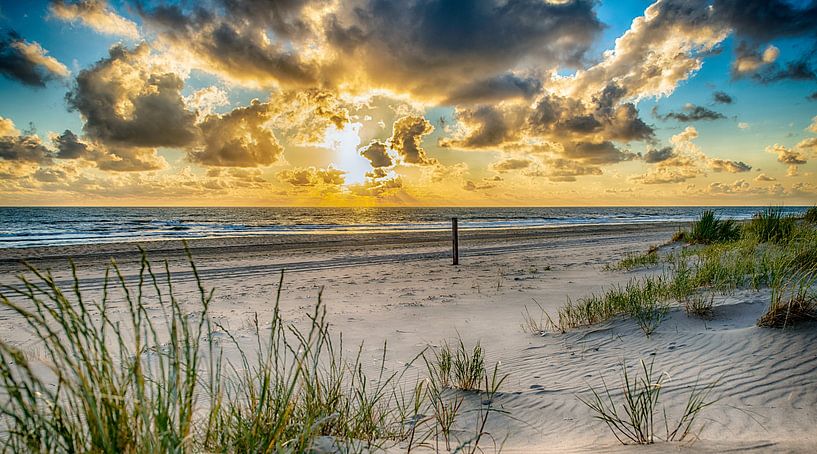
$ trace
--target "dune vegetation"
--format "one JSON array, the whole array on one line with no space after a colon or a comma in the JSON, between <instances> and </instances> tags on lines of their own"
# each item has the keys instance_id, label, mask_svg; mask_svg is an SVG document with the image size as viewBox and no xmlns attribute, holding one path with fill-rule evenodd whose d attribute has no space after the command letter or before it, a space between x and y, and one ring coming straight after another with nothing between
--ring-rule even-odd
<instances>
[{"instance_id":1,"label":"dune vegetation","mask_svg":"<svg viewBox=\"0 0 817 454\"><path fill-rule=\"evenodd\" d=\"M633 278L623 286L614 286L598 294L592 294L575 301L568 300L553 319L547 316L549 329L563 332L569 329L599 323L620 315L634 319L646 335L652 334L664 318L673 304L683 307L690 315L705 318L713 317L713 295L728 295L742 289L771 289L771 300L766 314L758 320L758 326L784 328L817 318L817 296L814 285L817 280L817 226L809 221L817 210L811 207L802 219L784 215L780 209L772 207L759 212L748 222L741 224L719 219L712 210L705 211L687 230L679 231L672 240L675 245L662 254L654 246L644 254L629 254L619 262L606 268L613 270L628 270L655 267L659 272L645 276Z\"/></svg>"},{"instance_id":2,"label":"dune vegetation","mask_svg":"<svg viewBox=\"0 0 817 454\"><path fill-rule=\"evenodd\" d=\"M256 345L249 349L210 316L214 293L205 289L190 258L199 293L195 302L177 299L166 263L162 282L143 253L137 284L132 285L114 262L105 277L102 299L86 299L74 269L74 288L62 289L51 275L31 268L32 280L20 276L20 285L4 287L0 305L18 315L37 340L37 350L23 349L6 339L0 341L0 386L4 395L0 402L0 444L4 452L298 452L313 450L355 452L398 446L408 452L421 447L470 453L500 448L499 442L485 430L488 419L502 411L493 403L505 378L496 367L486 368L483 347L467 348L463 341L421 351L402 371L388 371L385 365L386 345L378 368L363 367L360 348L349 357L338 335L331 333L319 294L305 329L283 320L279 308L280 284L271 321L262 325L256 316L252 323Z\"/></svg>"}]
</instances>

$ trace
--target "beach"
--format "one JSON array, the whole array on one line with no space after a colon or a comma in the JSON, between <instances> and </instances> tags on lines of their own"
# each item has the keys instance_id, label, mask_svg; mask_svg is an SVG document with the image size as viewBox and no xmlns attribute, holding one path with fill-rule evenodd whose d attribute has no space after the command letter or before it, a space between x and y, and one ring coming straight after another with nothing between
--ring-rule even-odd
<instances>
[{"instance_id":1,"label":"beach","mask_svg":"<svg viewBox=\"0 0 817 454\"><path fill-rule=\"evenodd\" d=\"M507 452L699 452L750 451L763 452L813 452L817 446L817 331L812 324L801 328L781 330L756 327L755 322L768 306L769 290L741 290L715 298L715 315L710 321L691 317L678 307L672 307L666 319L650 337L645 336L633 320L618 317L590 327L536 335L523 331L524 312L555 314L563 304L641 276L660 273L660 267L633 271L612 271L605 268L631 253L666 244L683 223L660 222L642 224L475 230L460 232L460 265L452 266L450 231L279 235L191 240L187 243L204 286L215 290L210 315L236 338L252 342L247 323L256 313L262 324L270 317L282 269L281 314L286 322L305 324L320 294L333 332L343 334L343 347L353 351L362 343L363 364L374 364L387 344L385 363L390 370L402 370L420 351L460 337L467 346L479 342L486 351L486 362L509 375L494 403L506 414L490 420L488 429ZM654 362L655 370L668 374L661 401L670 415L681 410L691 385L719 381L713 392L718 400L701 415L701 431L685 442L641 447L623 446L577 397L587 396L591 386L617 385L623 363L634 372L641 361ZM143 247L161 277L161 262L167 260L178 299L194 302L197 289L180 240L159 240L143 242L0 249L0 284L15 285L15 274L25 271L21 259L40 269L50 269L56 281L68 289L71 280L68 257L76 264L81 290L91 298L101 295L105 266L114 258L127 282L135 282L140 266L137 245ZM3 308L0 312L1 337L24 349L36 350L36 344L15 315ZM411 364L405 382L422 373L422 363ZM666 252L681 245L661 246Z\"/></svg>"}]
</instances>

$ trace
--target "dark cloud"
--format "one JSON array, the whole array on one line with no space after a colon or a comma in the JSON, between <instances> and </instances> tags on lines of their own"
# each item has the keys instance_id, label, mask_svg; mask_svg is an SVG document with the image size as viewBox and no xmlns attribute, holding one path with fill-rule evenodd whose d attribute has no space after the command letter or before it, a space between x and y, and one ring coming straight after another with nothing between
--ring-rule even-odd
<instances>
[{"instance_id":1,"label":"dark cloud","mask_svg":"<svg viewBox=\"0 0 817 454\"><path fill-rule=\"evenodd\" d=\"M164 5L148 8L140 3L139 12L146 24L159 32L161 38L198 59L202 69L217 73L232 79L265 83L273 82L298 87L319 85L320 69L313 63L302 59L299 53L287 48L284 38L305 33L305 23L299 18L300 7L309 2L291 2L229 1L215 1L216 8L206 9L200 5L187 12L176 5ZM260 30L271 28L277 32L276 41L272 43Z\"/></svg>"},{"instance_id":2,"label":"dark cloud","mask_svg":"<svg viewBox=\"0 0 817 454\"><path fill-rule=\"evenodd\" d=\"M638 111L633 103L619 103L626 93L624 89L614 84L609 84L599 94L593 97L592 105L586 105L579 101L548 94L539 99L529 116L528 123L535 134L563 137L566 131L576 136L597 136L595 139L628 141L651 139L655 131L638 116Z\"/></svg>"},{"instance_id":3,"label":"dark cloud","mask_svg":"<svg viewBox=\"0 0 817 454\"><path fill-rule=\"evenodd\" d=\"M720 104L731 104L734 102L734 98L728 94L722 91L717 91L713 93L713 102Z\"/></svg>"},{"instance_id":4,"label":"dark cloud","mask_svg":"<svg viewBox=\"0 0 817 454\"><path fill-rule=\"evenodd\" d=\"M564 157L577 160L587 164L610 164L633 159L636 155L622 151L609 141L595 143L589 142L578 142L565 145L563 153Z\"/></svg>"},{"instance_id":5,"label":"dark cloud","mask_svg":"<svg viewBox=\"0 0 817 454\"><path fill-rule=\"evenodd\" d=\"M108 146L129 147L180 147L189 145L195 140L197 133L194 123L196 119L195 113L187 110L181 95L183 81L174 73L155 73L146 61L150 52L146 44L141 44L132 51L118 44L110 49L109 56L80 72L73 88L66 96L70 108L79 111L85 120L84 130L87 136Z\"/></svg>"},{"instance_id":6,"label":"dark cloud","mask_svg":"<svg viewBox=\"0 0 817 454\"><path fill-rule=\"evenodd\" d=\"M455 115L458 122L468 128L467 134L461 138L451 139L443 139L439 144L444 147L477 148L483 148L497 146L507 141L513 140L520 131L524 121L524 112L522 108L510 107L506 108L492 105L484 105L471 108L457 108Z\"/></svg>"},{"instance_id":7,"label":"dark cloud","mask_svg":"<svg viewBox=\"0 0 817 454\"><path fill-rule=\"evenodd\" d=\"M652 149L647 152L643 158L646 163L657 163L665 161L673 157L674 153L672 147L666 147L659 149Z\"/></svg>"},{"instance_id":8,"label":"dark cloud","mask_svg":"<svg viewBox=\"0 0 817 454\"><path fill-rule=\"evenodd\" d=\"M437 160L428 156L426 152L422 147L422 143L423 137L433 132L434 128L426 119L420 116L405 116L396 120L393 126L393 133L389 141L392 149L396 151L404 163L420 165L430 165L435 164Z\"/></svg>"},{"instance_id":9,"label":"dark cloud","mask_svg":"<svg viewBox=\"0 0 817 454\"><path fill-rule=\"evenodd\" d=\"M524 169L530 167L533 161L525 158L508 158L494 163L489 166L490 170L498 172L504 172Z\"/></svg>"},{"instance_id":10,"label":"dark cloud","mask_svg":"<svg viewBox=\"0 0 817 454\"><path fill-rule=\"evenodd\" d=\"M12 135L0 137L0 159L7 161L37 163L50 163L52 159L53 154L47 147L43 145L38 136L34 135Z\"/></svg>"},{"instance_id":11,"label":"dark cloud","mask_svg":"<svg viewBox=\"0 0 817 454\"><path fill-rule=\"evenodd\" d=\"M21 36L11 29L0 36L0 74L8 78L33 87L44 87L47 82L67 76L68 72L67 68L52 57L46 55L46 51L38 44L26 42Z\"/></svg>"},{"instance_id":12,"label":"dark cloud","mask_svg":"<svg viewBox=\"0 0 817 454\"><path fill-rule=\"evenodd\" d=\"M378 140L373 140L367 145L363 147L359 150L360 155L368 159L374 169L378 168L391 167L394 163L388 152L388 145Z\"/></svg>"},{"instance_id":13,"label":"dark cloud","mask_svg":"<svg viewBox=\"0 0 817 454\"><path fill-rule=\"evenodd\" d=\"M714 14L717 18L733 28L739 37L759 41L767 41L781 37L810 36L817 36L817 3L812 0L801 7L796 6L791 2L783 0L714 0L713 5Z\"/></svg>"},{"instance_id":14,"label":"dark cloud","mask_svg":"<svg viewBox=\"0 0 817 454\"><path fill-rule=\"evenodd\" d=\"M445 94L474 91L484 94L484 89L474 89L475 80L492 80L506 90L510 87L502 77L508 70L521 65L556 67L561 64L577 66L602 27L594 11L594 2L587 0L569 0L559 4L532 0L512 0L499 3L493 0L459 1L435 0L410 0L399 2L387 0L364 0L356 2L343 3L344 7L326 18L326 35L331 44L345 54L345 60L359 62L365 72L375 83L428 95L427 91L438 93L442 87Z\"/></svg>"},{"instance_id":15,"label":"dark cloud","mask_svg":"<svg viewBox=\"0 0 817 454\"><path fill-rule=\"evenodd\" d=\"M476 81L455 89L446 100L445 104L476 104L514 98L531 98L541 91L542 83L538 78L532 77L523 78L513 74L504 74L494 78Z\"/></svg>"},{"instance_id":16,"label":"dark cloud","mask_svg":"<svg viewBox=\"0 0 817 454\"><path fill-rule=\"evenodd\" d=\"M657 107L653 109L653 112L657 118L664 120L675 120L681 122L690 122L704 120L714 120L727 118L722 114L702 106L688 104L684 106L682 111L676 112L672 112L662 115L657 112Z\"/></svg>"},{"instance_id":17,"label":"dark cloud","mask_svg":"<svg viewBox=\"0 0 817 454\"><path fill-rule=\"evenodd\" d=\"M283 153L283 149L271 131L263 125L270 117L269 104L253 100L249 106L237 108L230 112L222 115L209 115L199 125L202 135L203 147L192 150L189 154L191 160L208 166L247 167L252 167L269 165L275 163Z\"/></svg>"},{"instance_id":18,"label":"dark cloud","mask_svg":"<svg viewBox=\"0 0 817 454\"><path fill-rule=\"evenodd\" d=\"M792 149L779 144L775 144L766 148L766 151L777 155L777 161L783 164L792 165L799 165L807 163L807 157L798 150Z\"/></svg>"},{"instance_id":19,"label":"dark cloud","mask_svg":"<svg viewBox=\"0 0 817 454\"><path fill-rule=\"evenodd\" d=\"M483 182L478 184L468 179L464 185L463 184L463 189L467 191L473 191L489 189L496 187L496 185L489 182Z\"/></svg>"},{"instance_id":20,"label":"dark cloud","mask_svg":"<svg viewBox=\"0 0 817 454\"><path fill-rule=\"evenodd\" d=\"M741 173L750 171L752 168L752 166L740 161L735 161L720 159L711 159L708 163L709 167L716 172Z\"/></svg>"},{"instance_id":21,"label":"dark cloud","mask_svg":"<svg viewBox=\"0 0 817 454\"><path fill-rule=\"evenodd\" d=\"M807 59L788 62L783 65L771 65L751 75L753 79L761 83L766 84L777 82L783 80L795 80L806 81L817 80L817 73L812 65L811 61Z\"/></svg>"},{"instance_id":22,"label":"dark cloud","mask_svg":"<svg viewBox=\"0 0 817 454\"><path fill-rule=\"evenodd\" d=\"M812 101L817 101L817 91L807 96L808 101L809 100Z\"/></svg>"},{"instance_id":23,"label":"dark cloud","mask_svg":"<svg viewBox=\"0 0 817 454\"><path fill-rule=\"evenodd\" d=\"M76 134L69 130L65 130L62 134L53 138L53 142L58 151L56 158L57 157L61 159L74 159L85 158L91 154L91 149L88 144L82 142Z\"/></svg>"}]
</instances>

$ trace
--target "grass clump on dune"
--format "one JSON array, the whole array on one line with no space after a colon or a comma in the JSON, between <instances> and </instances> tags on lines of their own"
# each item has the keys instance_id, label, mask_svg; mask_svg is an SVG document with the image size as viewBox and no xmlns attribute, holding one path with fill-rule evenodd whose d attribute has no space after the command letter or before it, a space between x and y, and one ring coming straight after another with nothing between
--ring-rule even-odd
<instances>
[{"instance_id":1,"label":"grass clump on dune","mask_svg":"<svg viewBox=\"0 0 817 454\"><path fill-rule=\"evenodd\" d=\"M783 280L772 287L772 294L770 306L757 323L760 327L784 328L804 322L817 320L817 292L814 291L814 287L817 282L817 269L809 272Z\"/></svg>"},{"instance_id":2,"label":"grass clump on dune","mask_svg":"<svg viewBox=\"0 0 817 454\"><path fill-rule=\"evenodd\" d=\"M198 290L195 300L185 302L176 297L167 263L160 281L144 254L135 284L113 264L113 279L107 272L100 301L84 298L75 272L73 288L65 292L51 275L30 268L34 281L21 277L20 285L3 289L0 305L20 318L38 343L36 356L4 339L0 343L0 447L7 452L255 452L356 451L429 446L441 434L440 420L452 431L464 431L469 421L480 430L470 429L453 448L473 453L489 434L484 430L487 418L497 412L490 404L469 402L468 409L444 417L437 415L439 398L424 383L435 378L417 377L415 385L404 391L401 384L413 362L395 373L385 370L385 345L378 369L368 370L363 366L362 347L348 357L338 337L330 333L320 296L303 330L283 320L279 308L281 282L269 326L253 320L255 347L250 349L210 317L214 292L205 290L190 259ZM478 396L492 402L502 381L482 368ZM454 399L461 391L438 386Z\"/></svg>"},{"instance_id":3,"label":"grass clump on dune","mask_svg":"<svg viewBox=\"0 0 817 454\"><path fill-rule=\"evenodd\" d=\"M606 270L630 270L648 267L659 263L660 259L657 246L653 246L645 253L626 253L624 258L616 264L607 266Z\"/></svg>"},{"instance_id":4,"label":"grass clump on dune","mask_svg":"<svg viewBox=\"0 0 817 454\"><path fill-rule=\"evenodd\" d=\"M795 217L784 215L782 209L778 207L769 207L764 210L754 215L752 219L745 227L745 234L752 235L756 241L760 243L769 242L783 242L791 240L795 229Z\"/></svg>"},{"instance_id":5,"label":"grass clump on dune","mask_svg":"<svg viewBox=\"0 0 817 454\"><path fill-rule=\"evenodd\" d=\"M628 373L626 365L622 365L621 394L614 397L614 391L603 381L603 389L590 388L592 396L588 398L578 397L580 401L592 410L595 418L604 422L621 444L651 444L660 439L660 428L664 428L663 441L683 441L695 431L695 423L700 413L715 402L711 397L711 393L717 385L717 381L705 386L693 385L682 413L677 417L677 421L671 424L665 408L661 413L663 417L663 424L657 421L658 407L668 376L664 373L655 375L654 360L648 364L641 360L641 373L634 378Z\"/></svg>"},{"instance_id":6,"label":"grass clump on dune","mask_svg":"<svg viewBox=\"0 0 817 454\"><path fill-rule=\"evenodd\" d=\"M557 326L562 331L572 328L591 325L605 321L619 315L626 315L635 319L644 333L648 336L652 334L667 314L668 306L665 302L669 293L669 285L663 277L648 276L640 279L632 279L624 286L614 286L601 294L594 294L580 299L575 303L569 300L566 304L559 309Z\"/></svg>"},{"instance_id":7,"label":"grass clump on dune","mask_svg":"<svg viewBox=\"0 0 817 454\"><path fill-rule=\"evenodd\" d=\"M701 215L698 220L692 223L689 231L677 234L674 238L675 239L694 244L707 244L737 240L740 235L740 230L738 225L732 220L723 220L716 216L714 210L705 210Z\"/></svg>"}]
</instances>

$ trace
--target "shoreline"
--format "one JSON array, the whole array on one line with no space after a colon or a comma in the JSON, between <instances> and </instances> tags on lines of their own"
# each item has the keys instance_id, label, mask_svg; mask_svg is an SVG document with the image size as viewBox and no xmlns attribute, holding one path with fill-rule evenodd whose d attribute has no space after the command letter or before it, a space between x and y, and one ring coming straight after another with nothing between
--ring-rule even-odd
<instances>
[{"instance_id":1,"label":"shoreline","mask_svg":"<svg viewBox=\"0 0 817 454\"><path fill-rule=\"evenodd\" d=\"M183 252L185 240L191 252L223 253L286 251L331 248L342 248L347 246L380 248L388 246L403 248L418 246L450 246L451 230L425 230L421 231L368 231L349 233L314 232L204 238L140 240L66 245L33 246L16 248L0 248L0 267L22 261L48 261L67 258L86 259L105 257L125 258L142 248L152 256L176 255ZM572 238L588 235L623 235L635 233L640 230L652 231L656 229L673 231L688 225L689 221L661 221L655 222L593 224L579 224L566 226L459 229L460 244L466 246L484 242L493 243L504 243L516 241L530 241L559 237Z\"/></svg>"}]
</instances>

